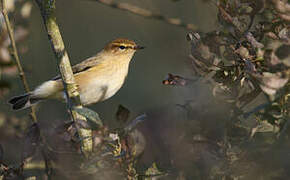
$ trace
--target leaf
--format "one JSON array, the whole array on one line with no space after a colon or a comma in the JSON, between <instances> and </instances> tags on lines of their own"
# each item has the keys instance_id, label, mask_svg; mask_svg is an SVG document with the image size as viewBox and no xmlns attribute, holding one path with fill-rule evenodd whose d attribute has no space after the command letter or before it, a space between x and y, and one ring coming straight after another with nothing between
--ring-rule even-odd
<instances>
[{"instance_id":1,"label":"leaf","mask_svg":"<svg viewBox=\"0 0 290 180\"><path fill-rule=\"evenodd\" d=\"M243 60L245 63L245 70L250 72L251 73L256 73L257 71L255 66L252 62L247 59L243 59Z\"/></svg>"},{"instance_id":2,"label":"leaf","mask_svg":"<svg viewBox=\"0 0 290 180\"><path fill-rule=\"evenodd\" d=\"M125 154L127 154L133 158L133 157L135 158L142 154L144 152L146 145L146 140L144 136L141 132L136 129L135 129L128 133L128 137L127 135L124 140L123 138L121 142L122 146L122 150L123 148L125 152Z\"/></svg>"},{"instance_id":3,"label":"leaf","mask_svg":"<svg viewBox=\"0 0 290 180\"><path fill-rule=\"evenodd\" d=\"M160 171L157 166L155 162L154 162L151 167L146 170L145 175L145 180L156 180L164 176L166 176L166 173Z\"/></svg>"},{"instance_id":4,"label":"leaf","mask_svg":"<svg viewBox=\"0 0 290 180\"><path fill-rule=\"evenodd\" d=\"M266 94L271 95L275 95L277 90L278 90L283 87L288 82L288 78L286 77L281 77L283 76L279 73L273 74L274 73L264 72L261 78L261 82L260 86L261 88Z\"/></svg>"},{"instance_id":5,"label":"leaf","mask_svg":"<svg viewBox=\"0 0 290 180\"><path fill-rule=\"evenodd\" d=\"M26 161L27 159L32 157L35 153L37 148L38 148L40 140L40 131L38 125L35 123L29 127L29 128L26 134L25 134L23 147L22 156L22 161Z\"/></svg>"},{"instance_id":6,"label":"leaf","mask_svg":"<svg viewBox=\"0 0 290 180\"><path fill-rule=\"evenodd\" d=\"M265 61L265 63L266 61L269 66L273 66L277 65L281 63L281 61L276 55L273 50L265 50L264 57Z\"/></svg>"},{"instance_id":7,"label":"leaf","mask_svg":"<svg viewBox=\"0 0 290 180\"><path fill-rule=\"evenodd\" d=\"M84 107L80 108L76 108L76 107L72 109L75 111L79 114L85 117L86 117L87 121L88 121L88 125L93 129L97 129L98 128L103 127L103 123L98 114L98 113L90 109Z\"/></svg>"},{"instance_id":8,"label":"leaf","mask_svg":"<svg viewBox=\"0 0 290 180\"><path fill-rule=\"evenodd\" d=\"M262 48L265 46L263 44L257 41L251 32L247 32L245 36L247 39L251 44L254 48Z\"/></svg>"},{"instance_id":9,"label":"leaf","mask_svg":"<svg viewBox=\"0 0 290 180\"><path fill-rule=\"evenodd\" d=\"M283 28L278 34L279 38L285 42L288 43L290 43L290 30L287 28Z\"/></svg>"},{"instance_id":10,"label":"leaf","mask_svg":"<svg viewBox=\"0 0 290 180\"><path fill-rule=\"evenodd\" d=\"M168 75L166 79L161 82L165 85L185 86L187 85L191 82L193 81L188 79L187 79L180 76L171 74L172 73L168 73Z\"/></svg>"},{"instance_id":11,"label":"leaf","mask_svg":"<svg viewBox=\"0 0 290 180\"><path fill-rule=\"evenodd\" d=\"M125 132L127 132L127 133L132 131L138 124L144 121L147 117L147 116L145 113L137 117L132 121L124 128Z\"/></svg>"},{"instance_id":12,"label":"leaf","mask_svg":"<svg viewBox=\"0 0 290 180\"><path fill-rule=\"evenodd\" d=\"M290 58L289 55L290 57L290 45L283 44L277 48L275 52L275 56L276 54L277 56L280 60Z\"/></svg>"},{"instance_id":13,"label":"leaf","mask_svg":"<svg viewBox=\"0 0 290 180\"><path fill-rule=\"evenodd\" d=\"M266 121L261 121L256 127L252 129L251 134L251 138L256 134L254 133L261 132L271 132L275 133L279 132L280 128L277 126L273 125Z\"/></svg>"},{"instance_id":14,"label":"leaf","mask_svg":"<svg viewBox=\"0 0 290 180\"><path fill-rule=\"evenodd\" d=\"M130 113L130 111L125 107L121 105L119 105L118 108L116 115L117 122L118 121L126 122L128 120Z\"/></svg>"},{"instance_id":15,"label":"leaf","mask_svg":"<svg viewBox=\"0 0 290 180\"><path fill-rule=\"evenodd\" d=\"M249 50L243 46L240 46L239 48L234 51L238 54L242 57L242 59L250 58L248 57L250 57Z\"/></svg>"}]
</instances>

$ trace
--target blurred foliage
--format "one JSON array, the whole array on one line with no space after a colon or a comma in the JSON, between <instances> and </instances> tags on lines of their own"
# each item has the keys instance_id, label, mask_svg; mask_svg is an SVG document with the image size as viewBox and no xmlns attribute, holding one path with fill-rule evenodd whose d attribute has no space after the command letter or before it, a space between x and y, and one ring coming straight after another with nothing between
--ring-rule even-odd
<instances>
[{"instance_id":1,"label":"blurred foliage","mask_svg":"<svg viewBox=\"0 0 290 180\"><path fill-rule=\"evenodd\" d=\"M28 1L18 0L7 1L7 7L8 15L14 19L13 24L14 34L16 43L19 45L19 52L24 53L28 51L25 41L29 34L29 23L28 23L32 7L32 3ZM12 76L13 77L17 75L17 68L14 62L10 47L10 41L8 33L4 21L2 13L0 16L1 25L0 28L0 98L1 98L8 93L11 86L7 78Z\"/></svg>"},{"instance_id":2,"label":"blurred foliage","mask_svg":"<svg viewBox=\"0 0 290 180\"><path fill-rule=\"evenodd\" d=\"M227 115L230 115L230 120L227 125L226 134L224 138L222 149L228 159L224 165L228 170L218 168L219 173L212 171L206 177L213 180L218 177L222 177L228 179L243 179L250 176L243 173L244 170L239 169L245 157L251 156L241 144L246 143L253 138L258 133L265 133L265 139L259 142L265 145L273 145L278 143L284 138L289 138L286 133L289 121L290 113L290 85L289 81L290 75L290 28L289 24L290 10L290 5L288 1L281 1L277 0L267 1L259 0L255 1L239 0L233 1L221 0L216 3L218 10L218 21L220 25L219 30L206 33L191 32L186 36L191 46L191 51L190 58L194 76L200 77L200 81L207 83L212 89L212 93L216 100L229 105L231 112ZM175 75L169 74L169 77L162 83L166 85L180 85L185 86L193 83L191 79ZM264 174L263 177L280 177L284 177L279 168L276 172L273 168L273 174ZM257 152L265 152L270 150L271 146L267 148L257 148ZM191 111L191 107L187 105L182 105L187 111ZM266 136L266 133L270 133L274 136ZM255 161L249 162L257 165Z\"/></svg>"},{"instance_id":3,"label":"blurred foliage","mask_svg":"<svg viewBox=\"0 0 290 180\"><path fill-rule=\"evenodd\" d=\"M46 164L60 155L65 154L70 157L79 156L79 168L73 170L69 168L69 174L73 173L77 173L79 177L83 176L88 177L97 176L103 179L118 178L136 179L138 175L134 167L136 159L142 154L146 144L144 136L136 129L138 123L144 120L145 115L140 116L126 124L122 128L114 129L108 129L99 118L97 113L87 108L77 109L78 112L85 116L88 120L87 122L79 120L75 122L68 122L57 127L55 129L53 133L58 135L58 141L56 144L52 143L49 145L42 143L41 139L40 130L37 124L32 124L27 130L23 138L22 160L19 164L9 165L3 162L4 152L2 146L0 146L0 176L5 179L16 178L32 178L35 176L26 176L23 172L28 167L33 166L33 162L31 161L39 152L44 153L44 155L47 159ZM92 129L93 131L94 150L88 160L86 159L80 158L80 142L83 140L78 137L77 131L77 127ZM63 162L59 162L58 167L62 167L67 161ZM67 172L63 172L59 169L62 173L60 175L66 175ZM47 169L46 171L50 171L49 174L51 174L51 169ZM47 167L51 168L51 164Z\"/></svg>"},{"instance_id":4,"label":"blurred foliage","mask_svg":"<svg viewBox=\"0 0 290 180\"><path fill-rule=\"evenodd\" d=\"M265 125L264 120L274 126L278 126L281 130L286 123L289 116L289 101L290 53L290 32L288 20L281 17L280 12L274 4L282 2L273 0L272 2L260 1L219 1L217 5L219 10L218 17L220 25L220 30L200 35L199 33L189 33L187 37L191 44L191 59L194 72L197 76L204 77L213 87L212 91L214 96L221 99L225 102L232 104L234 112L233 117L244 115L243 117L255 116L257 123L261 126ZM255 101L262 93L267 96L267 101L262 105L247 113L247 106ZM285 2L285 6L290 6ZM275 131L276 133L281 131Z\"/></svg>"}]
</instances>

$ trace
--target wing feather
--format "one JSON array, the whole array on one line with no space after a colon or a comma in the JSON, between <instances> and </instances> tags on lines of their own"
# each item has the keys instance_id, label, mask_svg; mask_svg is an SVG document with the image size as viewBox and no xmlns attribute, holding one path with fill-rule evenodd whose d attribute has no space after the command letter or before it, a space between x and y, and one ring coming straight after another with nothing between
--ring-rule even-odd
<instances>
[{"instance_id":1,"label":"wing feather","mask_svg":"<svg viewBox=\"0 0 290 180\"><path fill-rule=\"evenodd\" d=\"M99 55L97 53L97 55L87 59L78 64L74 65L72 68L73 74L75 74L80 73L93 67L100 63L101 59ZM59 75L58 75L51 80L58 80L62 77Z\"/></svg>"}]
</instances>

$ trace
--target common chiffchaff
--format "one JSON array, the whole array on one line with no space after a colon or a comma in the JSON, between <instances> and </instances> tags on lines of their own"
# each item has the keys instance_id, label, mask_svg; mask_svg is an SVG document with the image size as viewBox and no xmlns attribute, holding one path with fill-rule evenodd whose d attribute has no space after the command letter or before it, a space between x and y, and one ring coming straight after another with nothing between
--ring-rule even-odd
<instances>
[{"instance_id":1,"label":"common chiffchaff","mask_svg":"<svg viewBox=\"0 0 290 180\"><path fill-rule=\"evenodd\" d=\"M83 105L87 105L105 100L111 97L121 88L128 73L129 64L136 50L144 48L139 46L133 41L127 39L119 38L109 43L97 54L72 67L76 83L77 83L81 102ZM14 110L24 109L43 100L50 99L55 99L66 100L63 85L60 75L54 78L54 79L44 82L33 91L22 95L13 97L9 102L12 106Z\"/></svg>"}]
</instances>

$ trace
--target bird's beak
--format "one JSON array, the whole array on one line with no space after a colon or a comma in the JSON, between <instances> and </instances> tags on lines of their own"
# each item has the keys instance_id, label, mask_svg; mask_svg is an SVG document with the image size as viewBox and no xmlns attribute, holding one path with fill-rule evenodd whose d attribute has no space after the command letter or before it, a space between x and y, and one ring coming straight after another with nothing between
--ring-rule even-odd
<instances>
[{"instance_id":1,"label":"bird's beak","mask_svg":"<svg viewBox=\"0 0 290 180\"><path fill-rule=\"evenodd\" d=\"M145 47L137 45L137 46L134 47L135 50L138 50L146 48Z\"/></svg>"}]
</instances>

